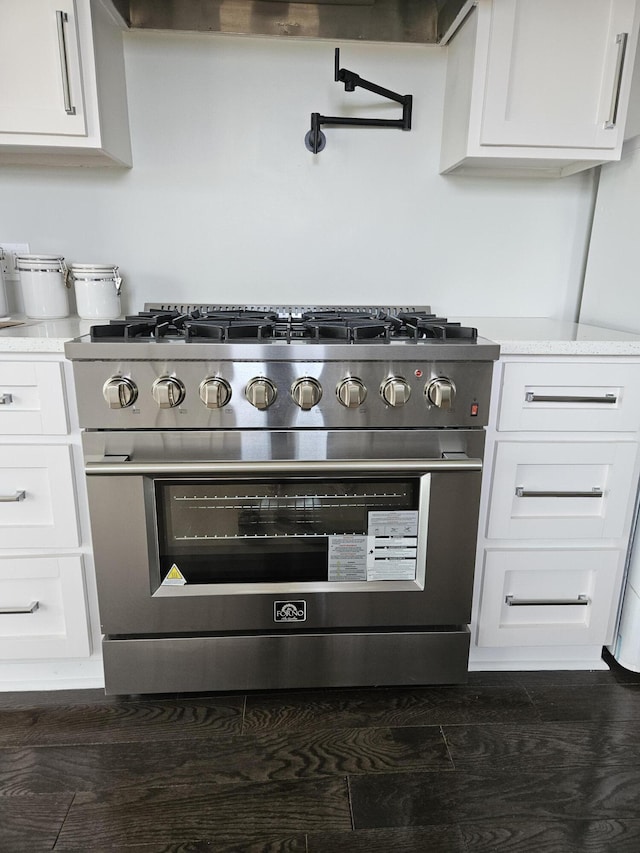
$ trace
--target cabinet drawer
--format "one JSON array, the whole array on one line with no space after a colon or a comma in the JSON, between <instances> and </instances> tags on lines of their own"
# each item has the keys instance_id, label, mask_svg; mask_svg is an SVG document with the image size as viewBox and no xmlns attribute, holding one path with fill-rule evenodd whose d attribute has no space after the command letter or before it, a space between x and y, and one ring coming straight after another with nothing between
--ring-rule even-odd
<instances>
[{"instance_id":1,"label":"cabinet drawer","mask_svg":"<svg viewBox=\"0 0 640 853\"><path fill-rule=\"evenodd\" d=\"M70 448L64 445L29 446L25 445L0 445L0 548L74 547L79 544L77 517Z\"/></svg>"},{"instance_id":2,"label":"cabinet drawer","mask_svg":"<svg viewBox=\"0 0 640 853\"><path fill-rule=\"evenodd\" d=\"M478 634L478 646L570 645L575 644L604 644L611 641L610 619L615 596L619 589L624 556L617 550L542 550L487 550L485 557Z\"/></svg>"},{"instance_id":3,"label":"cabinet drawer","mask_svg":"<svg viewBox=\"0 0 640 853\"><path fill-rule=\"evenodd\" d=\"M67 657L85 657L91 653L82 561L79 556L37 558L0 558L0 659L7 660Z\"/></svg>"},{"instance_id":4,"label":"cabinet drawer","mask_svg":"<svg viewBox=\"0 0 640 853\"><path fill-rule=\"evenodd\" d=\"M513 539L532 539L619 538L624 535L628 512L631 503L636 445L630 442L582 442L573 444L554 442L499 442L497 445L487 529L488 538Z\"/></svg>"},{"instance_id":5,"label":"cabinet drawer","mask_svg":"<svg viewBox=\"0 0 640 853\"><path fill-rule=\"evenodd\" d=\"M563 431L637 431L640 425L640 365L621 364L508 363L504 367L500 410L498 418L498 430Z\"/></svg>"},{"instance_id":6,"label":"cabinet drawer","mask_svg":"<svg viewBox=\"0 0 640 853\"><path fill-rule=\"evenodd\" d=\"M0 435L26 435L39 434L60 435L68 433L68 426L61 363L17 362L1 362L0 367Z\"/></svg>"}]
</instances>

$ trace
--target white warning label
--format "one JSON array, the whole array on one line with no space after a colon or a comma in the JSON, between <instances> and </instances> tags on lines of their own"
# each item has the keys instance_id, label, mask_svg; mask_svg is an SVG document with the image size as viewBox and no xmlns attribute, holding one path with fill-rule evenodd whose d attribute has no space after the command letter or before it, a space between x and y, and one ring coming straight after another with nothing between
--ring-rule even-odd
<instances>
[{"instance_id":1,"label":"white warning label","mask_svg":"<svg viewBox=\"0 0 640 853\"><path fill-rule=\"evenodd\" d=\"M328 537L328 580L335 582L351 582L397 580L415 580L417 563L418 511L372 511L368 513L368 535L337 535Z\"/></svg>"},{"instance_id":2,"label":"white warning label","mask_svg":"<svg viewBox=\"0 0 640 853\"><path fill-rule=\"evenodd\" d=\"M418 511L370 511L368 519L367 556L366 575L368 581L393 580L415 580L417 563L418 519Z\"/></svg>"},{"instance_id":3,"label":"white warning label","mask_svg":"<svg viewBox=\"0 0 640 853\"><path fill-rule=\"evenodd\" d=\"M403 537L404 536L417 537L418 527L418 511L370 511L368 514L368 532L369 536Z\"/></svg>"},{"instance_id":4,"label":"white warning label","mask_svg":"<svg viewBox=\"0 0 640 853\"><path fill-rule=\"evenodd\" d=\"M367 581L367 561L368 537L360 535L346 536L328 536L328 581Z\"/></svg>"}]
</instances>

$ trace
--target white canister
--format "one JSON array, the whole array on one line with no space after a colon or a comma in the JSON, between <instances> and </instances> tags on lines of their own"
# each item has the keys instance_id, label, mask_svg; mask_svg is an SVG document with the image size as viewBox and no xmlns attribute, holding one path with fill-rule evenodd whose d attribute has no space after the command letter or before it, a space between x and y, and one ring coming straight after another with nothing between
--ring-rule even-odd
<instances>
[{"instance_id":1,"label":"white canister","mask_svg":"<svg viewBox=\"0 0 640 853\"><path fill-rule=\"evenodd\" d=\"M6 316L8 309L3 275L1 262L5 260L5 255L4 250L0 246L0 317Z\"/></svg>"},{"instance_id":2,"label":"white canister","mask_svg":"<svg viewBox=\"0 0 640 853\"><path fill-rule=\"evenodd\" d=\"M74 283L78 316L83 319L91 320L112 319L119 317L121 313L120 298L122 279L116 265L73 264L70 267L70 275Z\"/></svg>"},{"instance_id":3,"label":"white canister","mask_svg":"<svg viewBox=\"0 0 640 853\"><path fill-rule=\"evenodd\" d=\"M25 254L16 256L16 268L19 272L26 316L35 319L57 319L69 316L68 284L68 271L63 257L58 255Z\"/></svg>"}]
</instances>

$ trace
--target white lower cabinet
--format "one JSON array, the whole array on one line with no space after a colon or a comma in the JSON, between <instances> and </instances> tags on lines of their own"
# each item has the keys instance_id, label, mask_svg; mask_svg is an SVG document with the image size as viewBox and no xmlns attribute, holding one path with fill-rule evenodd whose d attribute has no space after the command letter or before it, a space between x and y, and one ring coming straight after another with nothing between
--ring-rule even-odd
<instances>
[{"instance_id":1,"label":"white lower cabinet","mask_svg":"<svg viewBox=\"0 0 640 853\"><path fill-rule=\"evenodd\" d=\"M24 445L9 444L0 446L0 540L3 548L48 547L73 547L79 544L76 503L70 449L64 445Z\"/></svg>"},{"instance_id":2,"label":"white lower cabinet","mask_svg":"<svg viewBox=\"0 0 640 853\"><path fill-rule=\"evenodd\" d=\"M16 361L3 363L0 370L0 435L67 435L69 430L61 365L57 363Z\"/></svg>"},{"instance_id":3,"label":"white lower cabinet","mask_svg":"<svg viewBox=\"0 0 640 853\"><path fill-rule=\"evenodd\" d=\"M0 550L0 691L102 686L103 682L99 645L99 626L80 440L70 368L61 354L1 353L0 358Z\"/></svg>"},{"instance_id":4,"label":"white lower cabinet","mask_svg":"<svg viewBox=\"0 0 640 853\"><path fill-rule=\"evenodd\" d=\"M19 557L0 558L0 660L73 657L87 657L91 651L83 566L81 556L47 557Z\"/></svg>"},{"instance_id":5,"label":"white lower cabinet","mask_svg":"<svg viewBox=\"0 0 640 853\"><path fill-rule=\"evenodd\" d=\"M639 476L640 407L640 361L630 357L506 356L495 367L491 417L487 435L478 542L470 666L482 669L602 668L601 649L612 642L616 625Z\"/></svg>"},{"instance_id":6,"label":"white lower cabinet","mask_svg":"<svg viewBox=\"0 0 640 853\"><path fill-rule=\"evenodd\" d=\"M496 447L494 475L487 529L488 539L537 539L618 538L623 536L626 510L632 497L636 444L629 441L623 442L499 442Z\"/></svg>"},{"instance_id":7,"label":"white lower cabinet","mask_svg":"<svg viewBox=\"0 0 640 853\"><path fill-rule=\"evenodd\" d=\"M508 363L504 365L499 412L498 431L556 431L577 433L596 431L637 433L640 422L640 388L637 365L625 363L601 364L569 363Z\"/></svg>"},{"instance_id":8,"label":"white lower cabinet","mask_svg":"<svg viewBox=\"0 0 640 853\"><path fill-rule=\"evenodd\" d=\"M562 550L558 549L488 550L485 554L478 642L479 646L522 646L586 644L604 644L609 638L612 597L620 585L622 568L620 553L615 550Z\"/></svg>"}]
</instances>

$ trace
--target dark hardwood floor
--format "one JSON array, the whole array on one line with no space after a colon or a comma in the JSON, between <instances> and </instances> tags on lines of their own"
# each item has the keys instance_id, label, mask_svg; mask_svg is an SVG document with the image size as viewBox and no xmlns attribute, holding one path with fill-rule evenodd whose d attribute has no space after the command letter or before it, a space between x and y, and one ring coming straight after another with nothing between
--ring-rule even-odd
<instances>
[{"instance_id":1,"label":"dark hardwood floor","mask_svg":"<svg viewBox=\"0 0 640 853\"><path fill-rule=\"evenodd\" d=\"M52 851L119 851L134 853L366 853L630 853L640 851L640 676L624 671L610 660L610 672L471 673L467 686L327 690L219 695L185 695L105 697L100 690L39 693L0 693L0 852L9 853Z\"/></svg>"}]
</instances>

